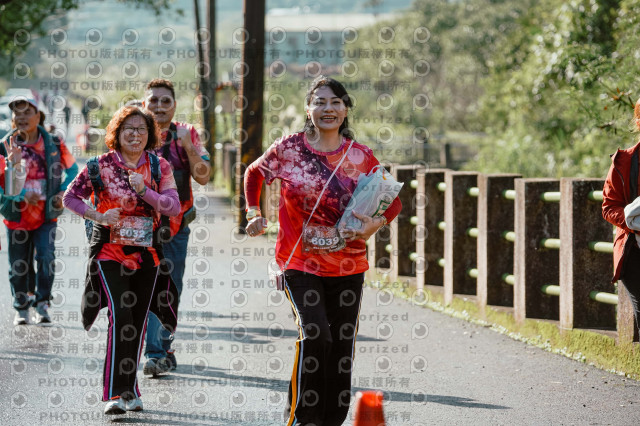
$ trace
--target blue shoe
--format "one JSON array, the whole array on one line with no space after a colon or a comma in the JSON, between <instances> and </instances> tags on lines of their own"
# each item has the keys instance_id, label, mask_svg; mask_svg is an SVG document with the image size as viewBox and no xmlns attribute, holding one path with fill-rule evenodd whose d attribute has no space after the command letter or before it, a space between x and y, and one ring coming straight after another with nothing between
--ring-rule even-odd
<instances>
[{"instance_id":1,"label":"blue shoe","mask_svg":"<svg viewBox=\"0 0 640 426\"><path fill-rule=\"evenodd\" d=\"M48 313L49 308L49 304L46 302L39 302L36 307L36 323L39 324L46 324L51 323L51 319Z\"/></svg>"},{"instance_id":2,"label":"blue shoe","mask_svg":"<svg viewBox=\"0 0 640 426\"><path fill-rule=\"evenodd\" d=\"M149 376L156 377L161 374L168 372L170 369L168 364L166 358L150 358L146 360L146 361L143 367L143 374Z\"/></svg>"},{"instance_id":3,"label":"blue shoe","mask_svg":"<svg viewBox=\"0 0 640 426\"><path fill-rule=\"evenodd\" d=\"M15 325L25 325L29 323L29 310L27 309L23 309L25 310L20 310L16 311L16 314L13 323Z\"/></svg>"},{"instance_id":4,"label":"blue shoe","mask_svg":"<svg viewBox=\"0 0 640 426\"><path fill-rule=\"evenodd\" d=\"M172 349L167 351L166 361L169 366L170 371L171 370L176 370L177 366L177 360L175 356L175 351Z\"/></svg>"}]
</instances>

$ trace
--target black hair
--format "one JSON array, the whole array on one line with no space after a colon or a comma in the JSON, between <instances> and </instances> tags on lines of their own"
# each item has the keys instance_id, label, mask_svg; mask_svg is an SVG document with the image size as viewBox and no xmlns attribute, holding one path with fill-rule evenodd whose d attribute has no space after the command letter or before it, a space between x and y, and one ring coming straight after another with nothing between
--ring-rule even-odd
<instances>
[{"instance_id":1,"label":"black hair","mask_svg":"<svg viewBox=\"0 0 640 426\"><path fill-rule=\"evenodd\" d=\"M353 108L353 103L344 86L336 80L332 78L321 75L314 79L305 97L305 106L308 107L315 92L321 87L325 86L330 88L336 96L340 98L348 109ZM338 130L341 135L354 140L354 135L348 124L348 117L346 117ZM311 119L307 116L302 132L309 132L311 135L315 134L315 127Z\"/></svg>"}]
</instances>

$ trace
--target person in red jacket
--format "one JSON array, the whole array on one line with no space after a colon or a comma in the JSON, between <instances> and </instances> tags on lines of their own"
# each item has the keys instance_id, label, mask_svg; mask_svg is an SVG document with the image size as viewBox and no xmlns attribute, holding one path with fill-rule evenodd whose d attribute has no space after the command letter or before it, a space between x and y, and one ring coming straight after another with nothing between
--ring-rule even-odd
<instances>
[{"instance_id":1,"label":"person in red jacket","mask_svg":"<svg viewBox=\"0 0 640 426\"><path fill-rule=\"evenodd\" d=\"M262 156L248 167L245 176L245 195L248 208L246 233L252 237L264 233L264 225L259 208L260 189L264 180L270 185L276 178L281 180L281 197L279 209L279 230L276 246L276 261L285 274L284 290L292 306L299 333L286 410L287 425L341 425L347 416L351 394L351 375L364 277L364 273L368 268L365 242L383 226L394 219L401 210L401 201L396 197L382 216L370 217L353 214L364 223L360 229L343 230L338 234L336 227L356 187L359 175L370 172L379 163L370 148L355 141L348 125L347 113L353 104L343 85L334 79L320 76L312 83L305 100L307 118L303 131L276 140ZM304 226L305 238L299 241Z\"/></svg>"},{"instance_id":2,"label":"person in red jacket","mask_svg":"<svg viewBox=\"0 0 640 426\"><path fill-rule=\"evenodd\" d=\"M612 155L612 163L604 185L602 210L604 219L616 226L616 234L614 244L614 272L612 283L620 280L627 291L633 306L636 325L640 324L639 312L640 285L640 232L629 228L625 220L624 208L635 200L638 195L639 184L638 180L640 141L632 147L622 150L618 149L616 153ZM636 129L640 132L640 99L637 100L634 110L634 121ZM635 176L635 182L631 182L631 176Z\"/></svg>"}]
</instances>

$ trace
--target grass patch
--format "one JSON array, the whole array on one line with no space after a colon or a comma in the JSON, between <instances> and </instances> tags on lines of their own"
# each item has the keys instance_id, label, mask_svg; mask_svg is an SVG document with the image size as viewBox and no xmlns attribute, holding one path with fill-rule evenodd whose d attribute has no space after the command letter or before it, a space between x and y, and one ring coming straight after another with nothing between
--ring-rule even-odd
<instances>
[{"instance_id":1,"label":"grass patch","mask_svg":"<svg viewBox=\"0 0 640 426\"><path fill-rule=\"evenodd\" d=\"M445 306L442 293L425 290L425 295L421 295L412 287L378 280L375 278L367 280L366 285L375 289L388 291L417 305L427 308L486 327L517 340L604 370L636 380L640 380L640 350L637 345L617 345L612 337L592 331L577 329L565 330L562 334L555 323L541 320L526 319L523 324L517 324L512 314L487 306L484 317L475 302L457 295L449 306Z\"/></svg>"}]
</instances>

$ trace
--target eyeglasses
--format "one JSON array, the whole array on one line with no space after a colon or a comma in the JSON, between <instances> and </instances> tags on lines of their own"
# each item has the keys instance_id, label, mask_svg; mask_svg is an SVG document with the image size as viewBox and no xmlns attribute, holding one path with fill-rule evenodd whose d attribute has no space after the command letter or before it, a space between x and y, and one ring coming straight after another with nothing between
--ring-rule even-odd
<instances>
[{"instance_id":1,"label":"eyeglasses","mask_svg":"<svg viewBox=\"0 0 640 426\"><path fill-rule=\"evenodd\" d=\"M145 127L124 127L123 129L123 133L128 135L132 135L135 131L136 132L141 135L147 134L149 128Z\"/></svg>"},{"instance_id":2,"label":"eyeglasses","mask_svg":"<svg viewBox=\"0 0 640 426\"><path fill-rule=\"evenodd\" d=\"M163 96L159 98L155 97L151 97L148 99L148 103L151 104L158 104L158 103L168 107L169 106L173 105L174 101L173 98L167 96Z\"/></svg>"}]
</instances>

